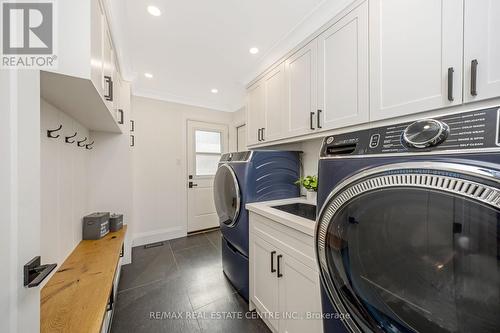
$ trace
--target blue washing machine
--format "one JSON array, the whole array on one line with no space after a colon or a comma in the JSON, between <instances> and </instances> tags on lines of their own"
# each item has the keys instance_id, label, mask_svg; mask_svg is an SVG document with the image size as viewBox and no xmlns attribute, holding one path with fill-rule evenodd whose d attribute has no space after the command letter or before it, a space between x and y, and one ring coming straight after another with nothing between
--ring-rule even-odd
<instances>
[{"instance_id":1,"label":"blue washing machine","mask_svg":"<svg viewBox=\"0 0 500 333\"><path fill-rule=\"evenodd\" d=\"M324 138L319 165L318 216L315 241L322 283L323 314L337 314L324 321L325 332L500 332L500 108L492 108L343 134Z\"/></svg>"},{"instance_id":2,"label":"blue washing machine","mask_svg":"<svg viewBox=\"0 0 500 333\"><path fill-rule=\"evenodd\" d=\"M300 176L300 165L299 152L277 151L248 151L243 152L224 154L221 158L214 182L214 196L217 213L219 217L222 236L222 260L224 273L241 295L248 301L249 285L249 271L248 262L249 246L248 211L244 208L247 203L276 200L300 196L299 188L294 183Z\"/></svg>"}]
</instances>

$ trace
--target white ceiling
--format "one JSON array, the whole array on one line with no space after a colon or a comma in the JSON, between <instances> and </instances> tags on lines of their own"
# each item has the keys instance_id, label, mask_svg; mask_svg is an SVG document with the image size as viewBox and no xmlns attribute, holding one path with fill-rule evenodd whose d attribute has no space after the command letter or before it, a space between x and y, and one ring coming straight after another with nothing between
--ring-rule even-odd
<instances>
[{"instance_id":1,"label":"white ceiling","mask_svg":"<svg viewBox=\"0 0 500 333\"><path fill-rule=\"evenodd\" d=\"M111 28L121 68L125 78L133 82L133 94L226 111L235 111L243 105L245 85L262 69L278 59L340 10L350 0L151 0L147 1L129 0L110 0ZM149 4L160 8L162 15L158 17L151 16L146 9ZM248 49L252 47L259 47L260 53L252 56ZM148 79L144 77L145 72L153 73L154 79ZM211 94L211 88L218 88L219 94Z\"/></svg>"}]
</instances>

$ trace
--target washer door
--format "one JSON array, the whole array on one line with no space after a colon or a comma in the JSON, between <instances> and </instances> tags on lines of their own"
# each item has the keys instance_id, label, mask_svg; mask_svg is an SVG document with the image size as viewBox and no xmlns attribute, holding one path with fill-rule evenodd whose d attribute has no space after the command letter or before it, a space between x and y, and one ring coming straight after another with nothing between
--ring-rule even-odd
<instances>
[{"instance_id":1,"label":"washer door","mask_svg":"<svg viewBox=\"0 0 500 333\"><path fill-rule=\"evenodd\" d=\"M216 173L214 183L214 197L216 210L219 217L219 221L229 226L234 226L238 218L240 210L241 200L240 190L236 176L230 165L224 164L219 167Z\"/></svg>"},{"instance_id":2,"label":"washer door","mask_svg":"<svg viewBox=\"0 0 500 333\"><path fill-rule=\"evenodd\" d=\"M455 164L439 163L417 163L391 165L355 176L339 185L332 193L321 210L316 231L316 245L322 280L337 311L350 316L345 322L352 332L500 332L500 197L498 173Z\"/></svg>"}]
</instances>

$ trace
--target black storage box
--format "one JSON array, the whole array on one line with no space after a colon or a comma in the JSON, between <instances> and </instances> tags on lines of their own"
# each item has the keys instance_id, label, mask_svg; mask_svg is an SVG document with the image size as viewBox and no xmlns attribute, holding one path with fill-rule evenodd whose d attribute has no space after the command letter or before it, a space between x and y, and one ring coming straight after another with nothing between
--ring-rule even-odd
<instances>
[{"instance_id":1,"label":"black storage box","mask_svg":"<svg viewBox=\"0 0 500 333\"><path fill-rule=\"evenodd\" d=\"M110 225L110 230L111 232L115 232L123 228L123 214L112 214L109 219Z\"/></svg>"},{"instance_id":2,"label":"black storage box","mask_svg":"<svg viewBox=\"0 0 500 333\"><path fill-rule=\"evenodd\" d=\"M83 240L96 240L100 239L109 233L110 230L109 225L110 212L99 212L88 215L83 218Z\"/></svg>"}]
</instances>

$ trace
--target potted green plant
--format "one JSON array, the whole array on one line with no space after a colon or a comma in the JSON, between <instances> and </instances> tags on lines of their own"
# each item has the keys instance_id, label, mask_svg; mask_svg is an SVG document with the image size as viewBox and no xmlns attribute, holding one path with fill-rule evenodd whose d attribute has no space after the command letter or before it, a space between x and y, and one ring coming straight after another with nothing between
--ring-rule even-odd
<instances>
[{"instance_id":1,"label":"potted green plant","mask_svg":"<svg viewBox=\"0 0 500 333\"><path fill-rule=\"evenodd\" d=\"M304 187L306 190L306 197L308 201L316 201L317 192L318 186L318 180L317 176L305 176L307 177L302 177L298 179L295 183L296 185Z\"/></svg>"}]
</instances>

